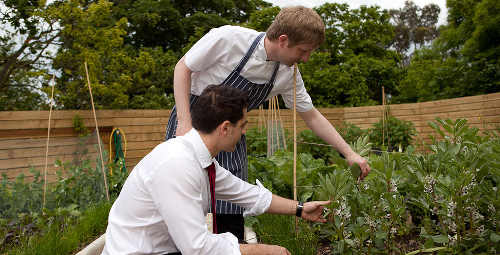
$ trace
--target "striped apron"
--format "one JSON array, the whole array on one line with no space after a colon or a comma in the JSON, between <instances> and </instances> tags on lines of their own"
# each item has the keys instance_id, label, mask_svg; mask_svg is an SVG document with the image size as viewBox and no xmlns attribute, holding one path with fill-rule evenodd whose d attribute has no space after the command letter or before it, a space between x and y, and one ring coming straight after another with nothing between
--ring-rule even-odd
<instances>
[{"instance_id":1,"label":"striped apron","mask_svg":"<svg viewBox=\"0 0 500 255\"><path fill-rule=\"evenodd\" d=\"M223 82L220 86L228 86L247 91L249 103L248 111L256 108L265 101L272 89L279 66L279 62L276 62L272 76L267 84L254 84L239 74L247 62L265 33L261 33L256 38L247 52L238 65ZM246 142L244 134L237 144L234 152L228 152L222 151L215 157L220 165L230 171L232 174L241 179L247 181L248 176ZM216 209L216 214L243 214L243 208L225 201L217 200ZM177 122L176 106L174 106L168 122L166 133L166 140L175 137ZM199 96L190 95L190 105L192 106L196 101Z\"/></svg>"}]
</instances>

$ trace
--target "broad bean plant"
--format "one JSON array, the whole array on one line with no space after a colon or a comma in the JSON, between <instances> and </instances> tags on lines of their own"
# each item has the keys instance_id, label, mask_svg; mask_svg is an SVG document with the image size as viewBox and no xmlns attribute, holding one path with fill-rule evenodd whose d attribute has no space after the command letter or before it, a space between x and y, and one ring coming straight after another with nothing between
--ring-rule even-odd
<instances>
[{"instance_id":1,"label":"broad bean plant","mask_svg":"<svg viewBox=\"0 0 500 255\"><path fill-rule=\"evenodd\" d=\"M497 132L480 134L477 128L469 126L466 120L460 119L455 121L437 119L429 124L435 131L436 135L425 151L416 151L412 145L403 152L384 152L377 154L367 152L371 144L367 139L361 137L351 146L368 157L372 172L362 181L358 181L356 172L339 157L334 160L334 164L329 165L319 159L313 159L302 154L299 158L297 189L300 199L332 200L326 215L328 222L324 224L313 224L318 236L330 245L330 253L335 254L415 254L422 252L434 252L440 254L498 254L500 250L500 228L498 222L500 218L500 195L498 188L500 181L500 137ZM250 159L250 167L251 177L264 179L266 185L288 197L292 189L290 181L292 170L290 153L281 153L267 159L258 158Z\"/></svg>"}]
</instances>

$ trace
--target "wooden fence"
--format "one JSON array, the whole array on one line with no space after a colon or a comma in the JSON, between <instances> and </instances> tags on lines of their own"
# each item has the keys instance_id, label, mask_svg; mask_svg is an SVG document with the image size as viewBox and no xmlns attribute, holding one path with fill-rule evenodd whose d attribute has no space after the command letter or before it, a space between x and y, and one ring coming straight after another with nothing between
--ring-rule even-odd
<instances>
[{"instance_id":1,"label":"wooden fence","mask_svg":"<svg viewBox=\"0 0 500 255\"><path fill-rule=\"evenodd\" d=\"M45 163L45 153L49 111L16 111L14 112L0 112L0 174L5 173L11 179L23 172L29 178L31 177L30 166L43 172ZM392 105L389 107L392 115L400 119L411 121L415 124L419 141L428 141L428 137L432 132L427 123L437 117L454 119L465 118L473 125L482 130L491 130L500 127L500 93L420 103ZM97 116L100 132L104 148L109 151L109 137L113 128L121 128L125 133L127 142L126 155L126 161L127 169L131 170L138 162L144 156L153 148L164 140L165 130L170 110L99 110ZM76 115L80 116L85 126L92 131L95 126L91 110L79 111L53 111L51 125L51 136L49 145L48 170L50 180L54 180L56 171L59 167L54 165L55 160L76 162L80 159L82 151L87 150L94 160L98 153L96 147L97 141L95 136L83 139L78 137L73 128L73 119ZM369 106L367 107L337 108L319 109L331 123L338 126L344 121L352 123L364 129L369 128L382 117L382 106ZM285 129L293 127L293 113L289 110L280 110ZM258 125L259 111L252 111L249 115L250 128ZM298 131L307 129L304 122L298 117ZM268 116L265 109L264 115Z\"/></svg>"}]
</instances>

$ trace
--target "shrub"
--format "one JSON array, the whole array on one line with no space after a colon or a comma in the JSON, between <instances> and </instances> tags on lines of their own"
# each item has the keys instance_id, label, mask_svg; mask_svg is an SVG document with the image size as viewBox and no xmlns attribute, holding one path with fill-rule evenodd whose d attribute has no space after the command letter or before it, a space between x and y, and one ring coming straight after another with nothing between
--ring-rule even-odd
<instances>
[{"instance_id":1,"label":"shrub","mask_svg":"<svg viewBox=\"0 0 500 255\"><path fill-rule=\"evenodd\" d=\"M374 145L380 148L388 148L390 152L395 148L401 147L402 150L404 150L412 143L413 139L416 134L416 130L412 122L408 121L401 120L393 116L389 116L385 122L385 126L383 129L382 120L381 120L374 124L373 128L369 130L369 134L370 140ZM384 131L384 138L383 136Z\"/></svg>"}]
</instances>

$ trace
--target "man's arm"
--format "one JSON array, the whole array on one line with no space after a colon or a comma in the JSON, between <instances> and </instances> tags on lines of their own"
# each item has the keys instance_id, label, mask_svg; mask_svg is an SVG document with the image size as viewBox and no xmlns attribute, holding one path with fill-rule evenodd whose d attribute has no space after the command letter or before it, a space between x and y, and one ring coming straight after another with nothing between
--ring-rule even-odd
<instances>
[{"instance_id":1,"label":"man's arm","mask_svg":"<svg viewBox=\"0 0 500 255\"><path fill-rule=\"evenodd\" d=\"M299 112L300 117L304 120L306 124L315 134L321 138L326 142L331 145L343 155L346 159L349 165L351 165L355 163L359 165L362 171L360 178L362 179L367 176L370 170L367 160L359 155L353 151L327 119L314 107L310 110L305 112Z\"/></svg>"},{"instance_id":2,"label":"man's arm","mask_svg":"<svg viewBox=\"0 0 500 255\"><path fill-rule=\"evenodd\" d=\"M176 136L181 136L188 132L192 127L190 109L190 102L189 98L191 87L191 75L192 71L187 67L184 61L184 56L178 62L175 67L174 72L174 95L176 106L178 123L176 131Z\"/></svg>"},{"instance_id":3,"label":"man's arm","mask_svg":"<svg viewBox=\"0 0 500 255\"><path fill-rule=\"evenodd\" d=\"M247 209L245 214L250 215L257 215L265 213L291 215L295 215L298 202L275 195L261 185L253 185L236 177L217 163L216 164L216 180L215 191L218 199L237 204ZM306 220L318 222L326 222L321 216L324 206L331 201L315 201L305 203L302 214L302 218Z\"/></svg>"},{"instance_id":4,"label":"man's arm","mask_svg":"<svg viewBox=\"0 0 500 255\"><path fill-rule=\"evenodd\" d=\"M242 255L269 255L274 254L289 255L290 253L286 248L279 246L275 245L257 244L240 244L240 251ZM276 214L295 215L297 210L297 206L298 202L278 196L273 194L271 203L266 213ZM314 201L305 203L302 213L301 218L311 221L318 222L326 222L326 219L322 218L322 214L324 206L330 203L330 201Z\"/></svg>"},{"instance_id":5,"label":"man's arm","mask_svg":"<svg viewBox=\"0 0 500 255\"><path fill-rule=\"evenodd\" d=\"M280 246L275 245L259 244L240 244L240 251L242 255L288 255L292 254L285 248Z\"/></svg>"},{"instance_id":6,"label":"man's arm","mask_svg":"<svg viewBox=\"0 0 500 255\"><path fill-rule=\"evenodd\" d=\"M266 213L275 214L296 215L298 201L287 199L273 194L271 203ZM306 220L316 222L321 222L323 223L327 221L322 216L324 206L330 203L330 201L313 201L304 203L302 213L300 217Z\"/></svg>"}]
</instances>

